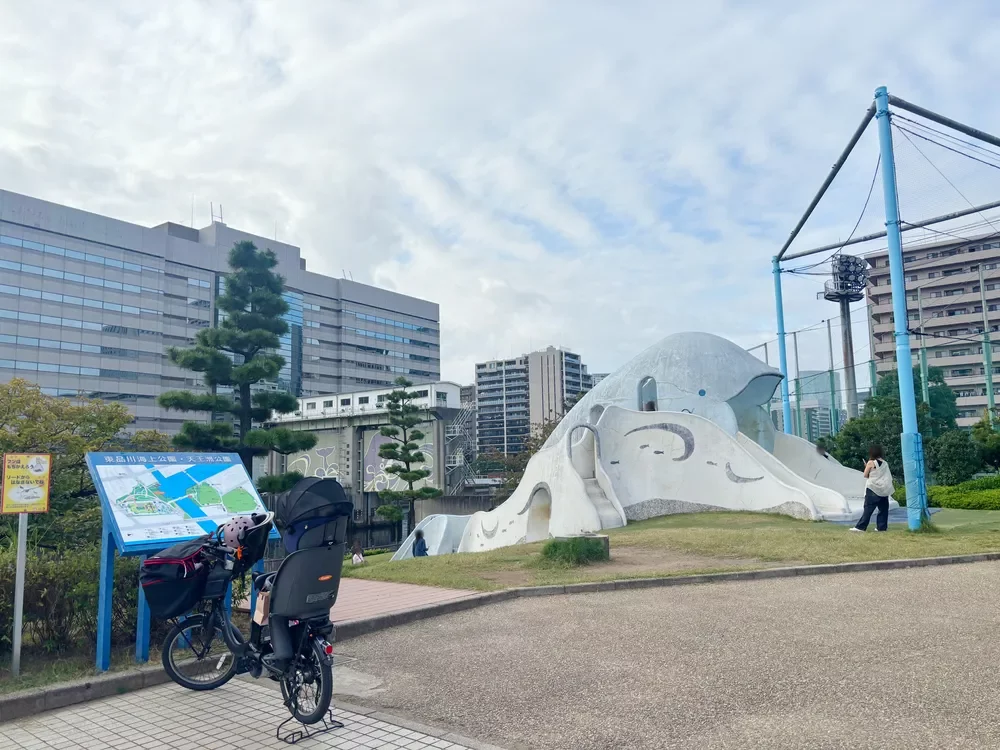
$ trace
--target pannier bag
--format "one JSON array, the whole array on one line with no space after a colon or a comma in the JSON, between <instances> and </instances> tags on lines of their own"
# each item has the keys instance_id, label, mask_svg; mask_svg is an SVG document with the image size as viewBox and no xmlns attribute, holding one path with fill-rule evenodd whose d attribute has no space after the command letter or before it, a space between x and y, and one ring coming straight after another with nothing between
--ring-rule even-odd
<instances>
[{"instance_id":1,"label":"pannier bag","mask_svg":"<svg viewBox=\"0 0 1000 750\"><path fill-rule=\"evenodd\" d=\"M202 547L208 541L210 534L194 539L178 543L150 557L141 564L140 583L151 613L155 617L162 619L174 618L191 611L202 597L210 567L202 558Z\"/></svg>"},{"instance_id":2,"label":"pannier bag","mask_svg":"<svg viewBox=\"0 0 1000 750\"><path fill-rule=\"evenodd\" d=\"M341 485L335 479L310 477L298 482L292 489L277 496L274 502L275 518L287 552L291 553L302 549L317 548L345 542L348 521L353 513L353 504L347 497Z\"/></svg>"}]
</instances>

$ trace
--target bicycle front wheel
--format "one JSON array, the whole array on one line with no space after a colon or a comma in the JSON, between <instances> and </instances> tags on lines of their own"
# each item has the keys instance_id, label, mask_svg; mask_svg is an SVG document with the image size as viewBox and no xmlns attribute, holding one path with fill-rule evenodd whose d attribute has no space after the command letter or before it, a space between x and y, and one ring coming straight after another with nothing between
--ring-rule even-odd
<instances>
[{"instance_id":1,"label":"bicycle front wheel","mask_svg":"<svg viewBox=\"0 0 1000 750\"><path fill-rule=\"evenodd\" d=\"M207 625L205 616L200 614L188 618L173 627L166 637L162 652L162 663L169 677L179 685L192 690L211 690L221 686L234 677L237 671L237 659L227 646L217 624Z\"/></svg>"}]
</instances>

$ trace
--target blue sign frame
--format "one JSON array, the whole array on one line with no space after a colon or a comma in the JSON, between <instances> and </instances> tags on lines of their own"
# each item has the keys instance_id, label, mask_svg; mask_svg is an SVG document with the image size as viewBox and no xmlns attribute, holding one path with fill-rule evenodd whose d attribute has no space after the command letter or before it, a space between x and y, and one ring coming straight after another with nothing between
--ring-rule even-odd
<instances>
[{"instance_id":1,"label":"blue sign frame","mask_svg":"<svg viewBox=\"0 0 1000 750\"><path fill-rule=\"evenodd\" d=\"M122 453L94 452L86 454L86 462L101 502L103 520L101 550L96 653L96 666L99 671L107 671L110 667L111 647L112 600L114 585L114 564L116 551L121 556L138 556L141 560L180 541L195 538L198 534L174 538L158 539L153 542L126 542L114 516L110 500L96 469L100 465L144 465L151 468L161 464L201 465L208 464L222 464L242 467L242 461L237 453ZM136 661L143 664L149 660L150 614L141 586L138 590L136 653ZM207 519L197 522L202 534L210 533L217 528L215 523ZM278 531L271 529L271 539L280 539ZM254 487L253 494L263 509L263 503ZM259 562L253 569L259 572L264 569ZM255 598L255 590L251 596L251 609Z\"/></svg>"}]
</instances>

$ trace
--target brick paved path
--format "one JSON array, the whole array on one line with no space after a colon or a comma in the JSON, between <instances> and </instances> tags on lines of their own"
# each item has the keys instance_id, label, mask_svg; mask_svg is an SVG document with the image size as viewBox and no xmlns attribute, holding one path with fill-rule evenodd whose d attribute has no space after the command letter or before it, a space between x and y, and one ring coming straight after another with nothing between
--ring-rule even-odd
<instances>
[{"instance_id":1,"label":"brick paved path","mask_svg":"<svg viewBox=\"0 0 1000 750\"><path fill-rule=\"evenodd\" d=\"M198 693L170 684L75 706L0 725L0 748L26 750L60 750L72 748L127 750L134 748L184 750L259 750L290 747L275 738L275 728L290 715L282 704L280 692L260 682L243 679L236 679L216 690ZM448 732L435 730L415 731L368 715L336 709L333 715L346 726L327 734L303 740L296 746L309 750L349 750L377 748L423 750L463 750L471 746L450 741Z\"/></svg>"},{"instance_id":2,"label":"brick paved path","mask_svg":"<svg viewBox=\"0 0 1000 750\"><path fill-rule=\"evenodd\" d=\"M331 619L338 624L406 611L431 604L475 596L478 592L408 584L393 583L361 579L341 578L338 599L331 612Z\"/></svg>"}]
</instances>

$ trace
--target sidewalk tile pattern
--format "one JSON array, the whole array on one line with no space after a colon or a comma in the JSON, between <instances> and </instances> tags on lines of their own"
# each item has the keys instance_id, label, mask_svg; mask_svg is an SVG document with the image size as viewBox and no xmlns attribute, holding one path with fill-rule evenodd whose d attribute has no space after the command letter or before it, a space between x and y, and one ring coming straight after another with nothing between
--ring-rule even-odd
<instances>
[{"instance_id":1,"label":"sidewalk tile pattern","mask_svg":"<svg viewBox=\"0 0 1000 750\"><path fill-rule=\"evenodd\" d=\"M426 586L347 578L341 580L337 601L331 612L331 618L336 623L343 623L406 611L432 604L476 596L478 592L463 590L449 589Z\"/></svg>"},{"instance_id":2,"label":"sidewalk tile pattern","mask_svg":"<svg viewBox=\"0 0 1000 750\"><path fill-rule=\"evenodd\" d=\"M216 690L207 692L188 691L172 683L106 699L85 703L0 725L0 748L24 750L58 750L81 748L85 750L155 750L161 748L176 750L260 750L292 747L275 738L276 726L289 717L278 690L244 679L237 679ZM296 746L309 750L372 750L384 748L391 750L466 750L464 746L363 715L335 709L334 717L346 725L341 729L303 740Z\"/></svg>"}]
</instances>

